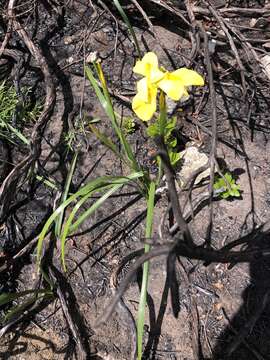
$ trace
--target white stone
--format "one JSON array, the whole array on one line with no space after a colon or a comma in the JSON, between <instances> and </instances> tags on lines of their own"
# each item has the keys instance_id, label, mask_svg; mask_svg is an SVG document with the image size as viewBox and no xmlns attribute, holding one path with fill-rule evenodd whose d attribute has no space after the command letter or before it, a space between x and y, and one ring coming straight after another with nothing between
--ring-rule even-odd
<instances>
[{"instance_id":1,"label":"white stone","mask_svg":"<svg viewBox=\"0 0 270 360\"><path fill-rule=\"evenodd\" d=\"M190 147L189 147L180 154L182 154L181 163L181 168L177 175L179 176L181 183L184 182L190 178L191 174L195 172L196 170L205 165L208 163L208 156L205 154L200 152L197 147L193 146L192 146ZM203 179L209 176L210 174L210 169L208 168L199 175L196 179L195 184L197 184Z\"/></svg>"}]
</instances>

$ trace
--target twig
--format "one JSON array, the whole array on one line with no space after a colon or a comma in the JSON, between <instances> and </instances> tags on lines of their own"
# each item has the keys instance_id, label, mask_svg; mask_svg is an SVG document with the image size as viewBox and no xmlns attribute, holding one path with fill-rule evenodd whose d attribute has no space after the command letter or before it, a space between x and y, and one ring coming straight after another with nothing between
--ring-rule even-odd
<instances>
[{"instance_id":1,"label":"twig","mask_svg":"<svg viewBox=\"0 0 270 360\"><path fill-rule=\"evenodd\" d=\"M165 9L181 19L188 27L191 27L191 25L185 17L180 10L173 6L168 4L166 0L166 2L162 0L148 0L151 2Z\"/></svg>"},{"instance_id":2,"label":"twig","mask_svg":"<svg viewBox=\"0 0 270 360\"><path fill-rule=\"evenodd\" d=\"M123 295L137 270L147 261L155 257L163 255L169 256L170 252L175 252L176 255L191 259L201 260L209 264L213 262L223 263L246 262L258 261L262 259L270 256L270 250L261 250L261 249L241 251L223 251L223 249L218 250L214 250L210 248L205 248L198 246L190 246L185 242L178 238L173 239L171 238L166 238L167 244L165 245L157 246L147 253L144 253L144 249L137 250L135 255L138 256L143 253L133 265L132 265L125 278L121 283L114 297L106 309L104 314L96 320L95 326L97 327L105 323L114 311L117 304Z\"/></svg>"},{"instance_id":3,"label":"twig","mask_svg":"<svg viewBox=\"0 0 270 360\"><path fill-rule=\"evenodd\" d=\"M224 17L247 16L245 17L258 17L256 16L266 17L270 16L270 10L265 8L247 8L231 7L227 7L225 8L221 8L218 10L222 15ZM192 8L195 13L208 16L211 15L211 11L208 10L208 9L197 6L193 6L193 8Z\"/></svg>"},{"instance_id":4,"label":"twig","mask_svg":"<svg viewBox=\"0 0 270 360\"><path fill-rule=\"evenodd\" d=\"M181 208L179 202L176 188L175 184L175 180L174 171L170 163L168 154L167 149L161 136L157 136L155 139L155 142L158 148L158 155L160 156L163 165L169 193L171 205L173 210L174 216L179 228L179 231L183 234L183 238L190 244L188 245L193 245L193 240L188 226L186 222L183 217Z\"/></svg>"},{"instance_id":5,"label":"twig","mask_svg":"<svg viewBox=\"0 0 270 360\"><path fill-rule=\"evenodd\" d=\"M245 69L241 60L233 39L227 27L222 19L219 15L217 11L210 5L208 5L208 7L210 11L216 19L218 22L222 30L223 30L227 37L231 48L233 52L239 67L241 79L243 90L243 95L245 98L247 91L246 87L245 74Z\"/></svg>"},{"instance_id":6,"label":"twig","mask_svg":"<svg viewBox=\"0 0 270 360\"><path fill-rule=\"evenodd\" d=\"M189 65L190 67L195 58L197 53L200 46L200 37L198 31L196 31L197 27L195 16L190 0L185 0L185 6L186 6L189 18L192 25L192 31L189 31L189 33L191 40L192 48L190 57L190 61Z\"/></svg>"},{"instance_id":7,"label":"twig","mask_svg":"<svg viewBox=\"0 0 270 360\"><path fill-rule=\"evenodd\" d=\"M201 29L203 33L204 39L204 50L206 67L207 67L209 86L211 103L212 113L212 124L211 153L209 161L210 163L210 174L209 193L210 197L209 198L210 204L209 219L208 232L206 238L209 242L211 235L213 216L213 193L214 177L216 160L217 146L217 116L216 95L214 83L212 65L209 50L208 36L203 27L201 25Z\"/></svg>"},{"instance_id":8,"label":"twig","mask_svg":"<svg viewBox=\"0 0 270 360\"><path fill-rule=\"evenodd\" d=\"M56 271L51 267L50 266L49 271L50 275L57 286L56 289L57 294L61 304L62 309L64 314L70 330L72 334L73 338L78 346L79 352L79 360L86 360L89 358L86 350L85 347L84 343L81 338L81 335L75 323L74 322L72 317L70 308L71 304L69 304L64 291L62 282L60 281ZM73 307L76 304L72 304Z\"/></svg>"},{"instance_id":9,"label":"twig","mask_svg":"<svg viewBox=\"0 0 270 360\"><path fill-rule=\"evenodd\" d=\"M9 41L11 35L12 29L12 16L10 19L9 17L7 29L4 40L3 41L1 45L0 52L0 58L1 58L6 47ZM14 6L14 5L13 1L10 5L10 6ZM15 1L17 0L12 0Z\"/></svg>"}]
</instances>

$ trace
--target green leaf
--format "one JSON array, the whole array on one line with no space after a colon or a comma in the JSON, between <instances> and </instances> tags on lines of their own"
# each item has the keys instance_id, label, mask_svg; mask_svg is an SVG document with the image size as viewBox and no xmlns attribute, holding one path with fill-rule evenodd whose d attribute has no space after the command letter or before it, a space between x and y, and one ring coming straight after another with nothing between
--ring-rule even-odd
<instances>
[{"instance_id":1,"label":"green leaf","mask_svg":"<svg viewBox=\"0 0 270 360\"><path fill-rule=\"evenodd\" d=\"M177 139L173 137L170 137L166 142L167 146L170 148L175 148L177 144Z\"/></svg>"},{"instance_id":2,"label":"green leaf","mask_svg":"<svg viewBox=\"0 0 270 360\"><path fill-rule=\"evenodd\" d=\"M94 63L95 68L98 75L100 79L102 92L97 81L94 76L92 71L89 67L85 66L85 71L88 78L95 91L98 98L106 113L110 119L114 130L119 139L120 142L124 150L126 156L133 171L140 171L140 167L136 160L130 145L127 140L117 121L116 117L116 113L114 111L108 88L103 74L101 65L98 63Z\"/></svg>"},{"instance_id":3,"label":"green leaf","mask_svg":"<svg viewBox=\"0 0 270 360\"><path fill-rule=\"evenodd\" d=\"M224 199L226 199L230 197L240 197L241 195L239 189L240 191L240 185L237 185L231 174L227 172L227 173L224 174L224 177L216 177L213 188L216 190L224 189L224 191L220 193L220 196Z\"/></svg>"},{"instance_id":4,"label":"green leaf","mask_svg":"<svg viewBox=\"0 0 270 360\"><path fill-rule=\"evenodd\" d=\"M49 292L51 293L50 290L44 289L36 290L32 290L32 289L30 290L26 290L21 292L13 293L4 293L0 294L0 306L2 306L8 303L18 299L22 297L24 297L30 294L33 294L37 296L39 294L43 294Z\"/></svg>"},{"instance_id":5,"label":"green leaf","mask_svg":"<svg viewBox=\"0 0 270 360\"><path fill-rule=\"evenodd\" d=\"M148 261L144 263L143 268L142 287L141 285L140 299L138 311L137 330L137 338L138 360L141 360L143 351L143 336L145 317L145 310L147 295L148 280L149 274L149 269L150 263ZM155 183L151 181L148 195L147 208L146 226L145 235L146 239L150 239L152 235L153 219L154 213L155 187ZM150 252L150 245L146 244L145 247L145 253Z\"/></svg>"},{"instance_id":6,"label":"green leaf","mask_svg":"<svg viewBox=\"0 0 270 360\"><path fill-rule=\"evenodd\" d=\"M126 14L119 1L117 0L113 0L114 4L122 17L129 30L132 37L138 53L140 58L141 58L141 52L137 38L133 28Z\"/></svg>"},{"instance_id":7,"label":"green leaf","mask_svg":"<svg viewBox=\"0 0 270 360\"><path fill-rule=\"evenodd\" d=\"M172 166L175 166L181 158L181 153L179 152L175 152L169 149L168 152L169 158Z\"/></svg>"},{"instance_id":8,"label":"green leaf","mask_svg":"<svg viewBox=\"0 0 270 360\"><path fill-rule=\"evenodd\" d=\"M155 137L159 135L160 135L159 127L158 123L154 123L154 124L149 125L147 129L147 135L154 138Z\"/></svg>"},{"instance_id":9,"label":"green leaf","mask_svg":"<svg viewBox=\"0 0 270 360\"><path fill-rule=\"evenodd\" d=\"M51 297L53 295L52 291L46 290L42 291L38 290L33 290L33 296L31 296L24 301L23 303L13 306L8 312L5 316L4 320L7 321L8 321L15 317L16 316L18 316L24 312L24 310L25 310L34 303L41 298L47 297Z\"/></svg>"},{"instance_id":10,"label":"green leaf","mask_svg":"<svg viewBox=\"0 0 270 360\"><path fill-rule=\"evenodd\" d=\"M65 202L65 201L67 198L69 192L70 186L75 169L78 155L77 151L73 156L73 158L71 164L66 180L63 193L61 197L61 203ZM55 221L55 234L57 238L59 236L61 231L63 218L64 214L64 210L63 210Z\"/></svg>"},{"instance_id":11,"label":"green leaf","mask_svg":"<svg viewBox=\"0 0 270 360\"><path fill-rule=\"evenodd\" d=\"M125 160L119 152L117 147L106 135L102 133L94 126L89 124L89 126L91 130L101 142L117 155L117 157L118 157L124 161L126 161Z\"/></svg>"},{"instance_id":12,"label":"green leaf","mask_svg":"<svg viewBox=\"0 0 270 360\"><path fill-rule=\"evenodd\" d=\"M74 207L68 219L65 224L61 237L61 258L64 270L66 272L65 257L65 245L68 234L72 233L77 230L77 229L85 219L92 215L107 199L121 187L129 182L134 179L134 174L129 175L131 176L121 178L116 181L116 185L113 181L109 186L109 189L96 201L94 203L90 208L83 212L74 224L71 224L76 214L82 205L93 195L94 191L91 192L86 195L79 201L77 203Z\"/></svg>"},{"instance_id":13,"label":"green leaf","mask_svg":"<svg viewBox=\"0 0 270 360\"><path fill-rule=\"evenodd\" d=\"M130 181L134 181L134 180L144 176L144 172L136 172L126 177L112 176L108 176L100 177L91 181L80 189L74 194L69 197L54 211L46 222L40 234L38 239L37 250L37 259L38 265L40 265L41 255L43 243L45 237L52 225L60 214L63 212L66 207L72 203L77 201L81 197L90 196L94 192L100 191L112 186L112 185L120 182L124 179L128 179Z\"/></svg>"}]
</instances>

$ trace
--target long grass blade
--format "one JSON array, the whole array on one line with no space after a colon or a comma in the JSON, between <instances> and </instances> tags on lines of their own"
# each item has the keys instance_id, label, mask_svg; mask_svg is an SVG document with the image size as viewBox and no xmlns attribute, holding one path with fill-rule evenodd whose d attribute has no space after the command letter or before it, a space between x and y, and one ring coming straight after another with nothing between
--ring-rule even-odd
<instances>
[{"instance_id":1,"label":"long grass blade","mask_svg":"<svg viewBox=\"0 0 270 360\"><path fill-rule=\"evenodd\" d=\"M130 22L128 17L125 12L120 3L118 0L113 0L115 6L119 12L125 23L128 28L129 31L132 37L136 48L139 56L141 58L142 56L140 55L142 55L138 41L134 30Z\"/></svg>"},{"instance_id":2,"label":"long grass blade","mask_svg":"<svg viewBox=\"0 0 270 360\"><path fill-rule=\"evenodd\" d=\"M2 306L20 298L26 296L30 294L35 294L35 295L39 294L43 294L48 292L50 290L45 289L42 289L38 290L26 290L21 292L13 293L2 293L0 296L0 306Z\"/></svg>"},{"instance_id":3,"label":"long grass blade","mask_svg":"<svg viewBox=\"0 0 270 360\"><path fill-rule=\"evenodd\" d=\"M85 219L93 214L107 199L121 187L124 185L124 181L120 183L113 186L103 195L88 209L83 213L75 223L71 226L73 220L80 207L90 198L93 193L92 192L81 199L74 207L63 229L61 237L61 259L64 271L66 271L65 258L65 245L68 234L74 232Z\"/></svg>"},{"instance_id":4,"label":"long grass blade","mask_svg":"<svg viewBox=\"0 0 270 360\"><path fill-rule=\"evenodd\" d=\"M100 80L102 92L97 81L94 76L93 72L90 68L86 66L85 69L86 74L91 84L92 85L99 100L106 113L110 119L114 130L121 144L126 156L130 163L131 167L133 171L140 171L140 167L136 160L132 150L123 132L119 126L116 117L113 107L111 99L107 85L100 63L94 63L95 68L97 73Z\"/></svg>"},{"instance_id":5,"label":"long grass blade","mask_svg":"<svg viewBox=\"0 0 270 360\"><path fill-rule=\"evenodd\" d=\"M65 202L65 201L67 198L69 191L73 175L75 170L78 155L77 151L76 153L74 153L71 164L66 180L63 193L61 197L61 203ZM64 210L63 210L55 221L55 233L56 237L59 237L61 232L63 218L64 216Z\"/></svg>"},{"instance_id":6,"label":"long grass blade","mask_svg":"<svg viewBox=\"0 0 270 360\"><path fill-rule=\"evenodd\" d=\"M29 145L30 143L30 141L19 131L11 125L7 123L5 123L6 127L18 137L24 144Z\"/></svg>"},{"instance_id":7,"label":"long grass blade","mask_svg":"<svg viewBox=\"0 0 270 360\"><path fill-rule=\"evenodd\" d=\"M38 293L30 297L22 303L11 308L5 316L4 319L6 322L23 313L27 308L40 299L45 297L52 296L53 294L53 292L49 291L47 291L42 294L38 294Z\"/></svg>"},{"instance_id":8,"label":"long grass blade","mask_svg":"<svg viewBox=\"0 0 270 360\"><path fill-rule=\"evenodd\" d=\"M138 360L142 360L143 348L143 333L145 318L145 309L147 296L147 292L149 271L149 260L143 264L143 273L142 282L138 312L137 329L137 346ZM155 189L156 187L155 182L151 182L150 185L147 204L147 209L146 228L145 233L146 239L152 237L152 230L154 210ZM150 252L150 245L146 244L145 247L145 252Z\"/></svg>"},{"instance_id":9,"label":"long grass blade","mask_svg":"<svg viewBox=\"0 0 270 360\"><path fill-rule=\"evenodd\" d=\"M38 239L37 250L37 262L40 266L41 255L43 243L46 235L54 222L64 209L73 202L77 201L77 199L86 195L93 191L101 190L111 185L115 181L120 181L124 177L103 176L105 177L100 177L91 181L80 189L74 194L72 195L57 208L51 215L46 222L40 234ZM143 172L137 172L130 175L130 180L134 180L139 178L143 176Z\"/></svg>"},{"instance_id":10,"label":"long grass blade","mask_svg":"<svg viewBox=\"0 0 270 360\"><path fill-rule=\"evenodd\" d=\"M89 126L91 130L100 141L105 145L112 151L114 152L117 157L122 159L124 162L125 160L121 154L122 153L119 153L117 146L104 134L99 131L96 127L90 124Z\"/></svg>"},{"instance_id":11,"label":"long grass blade","mask_svg":"<svg viewBox=\"0 0 270 360\"><path fill-rule=\"evenodd\" d=\"M91 84L102 106L105 111L105 112L110 119L112 119L113 115L113 112L111 107L104 95L96 79L95 78L93 73L90 67L86 66L85 68L85 72L87 77Z\"/></svg>"}]
</instances>

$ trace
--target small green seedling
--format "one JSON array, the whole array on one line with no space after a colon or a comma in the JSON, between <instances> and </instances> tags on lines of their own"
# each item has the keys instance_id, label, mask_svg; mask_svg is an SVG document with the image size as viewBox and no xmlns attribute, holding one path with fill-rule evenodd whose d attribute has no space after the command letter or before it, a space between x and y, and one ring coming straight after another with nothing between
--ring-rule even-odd
<instances>
[{"instance_id":1,"label":"small green seedling","mask_svg":"<svg viewBox=\"0 0 270 360\"><path fill-rule=\"evenodd\" d=\"M122 126L123 130L126 135L129 135L134 133L136 129L136 124L132 117L124 117L122 121Z\"/></svg>"},{"instance_id":2,"label":"small green seedling","mask_svg":"<svg viewBox=\"0 0 270 360\"><path fill-rule=\"evenodd\" d=\"M164 135L165 143L167 146L167 148L170 160L172 166L175 166L181 158L181 153L176 151L177 141L176 137L172 134L174 129L175 131L177 118L173 117L172 119L167 119L167 123L165 124L164 131ZM160 127L160 122L155 122L148 127L147 132L148 136L153 137L153 138L161 134L162 133L162 129Z\"/></svg>"},{"instance_id":3,"label":"small green seedling","mask_svg":"<svg viewBox=\"0 0 270 360\"><path fill-rule=\"evenodd\" d=\"M222 177L217 177L215 180L214 185L214 189L217 190L224 189L224 191L220 193L220 195L223 199L227 199L231 197L240 197L241 195L239 189L240 191L240 185L236 184L235 180L229 172L224 173L224 178Z\"/></svg>"},{"instance_id":4,"label":"small green seedling","mask_svg":"<svg viewBox=\"0 0 270 360\"><path fill-rule=\"evenodd\" d=\"M14 87L7 84L4 81L0 83L0 138L4 138L10 142L15 144L15 138L21 140L24 144L29 145L29 140L24 136L22 132L25 126L32 122L36 121L42 109L41 103L36 102L33 108L30 103L29 98L29 94L30 90L24 87L21 91L24 99L23 103L19 97ZM14 115L17 111L16 122L14 124Z\"/></svg>"}]
</instances>

